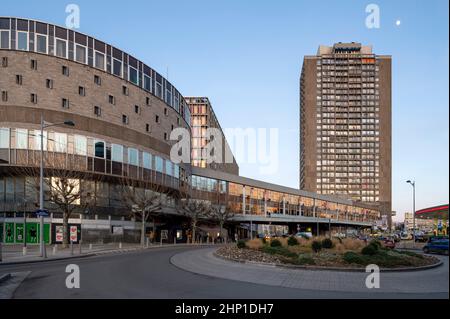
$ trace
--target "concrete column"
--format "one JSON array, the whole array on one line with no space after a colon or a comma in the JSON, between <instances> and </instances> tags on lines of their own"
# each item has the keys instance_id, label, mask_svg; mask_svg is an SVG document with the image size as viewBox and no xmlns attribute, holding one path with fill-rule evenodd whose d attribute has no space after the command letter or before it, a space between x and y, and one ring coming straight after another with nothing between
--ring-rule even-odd
<instances>
[{"instance_id":1,"label":"concrete column","mask_svg":"<svg viewBox=\"0 0 450 319\"><path fill-rule=\"evenodd\" d=\"M283 198L283 215L286 215L286 201L284 195Z\"/></svg>"},{"instance_id":2,"label":"concrete column","mask_svg":"<svg viewBox=\"0 0 450 319\"><path fill-rule=\"evenodd\" d=\"M264 191L264 216L267 217L267 191Z\"/></svg>"},{"instance_id":3,"label":"concrete column","mask_svg":"<svg viewBox=\"0 0 450 319\"><path fill-rule=\"evenodd\" d=\"M242 194L243 196L243 203L242 201L243 207L243 215L247 214L246 213L245 209L246 207L246 190L244 185Z\"/></svg>"}]
</instances>

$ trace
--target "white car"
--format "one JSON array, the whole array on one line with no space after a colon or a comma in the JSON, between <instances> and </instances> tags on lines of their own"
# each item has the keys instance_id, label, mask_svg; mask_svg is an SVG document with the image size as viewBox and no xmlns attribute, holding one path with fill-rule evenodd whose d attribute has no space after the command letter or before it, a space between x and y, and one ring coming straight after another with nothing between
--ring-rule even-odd
<instances>
[{"instance_id":1,"label":"white car","mask_svg":"<svg viewBox=\"0 0 450 319\"><path fill-rule=\"evenodd\" d=\"M309 239L313 237L312 232L299 232L295 234L295 237L305 238Z\"/></svg>"}]
</instances>

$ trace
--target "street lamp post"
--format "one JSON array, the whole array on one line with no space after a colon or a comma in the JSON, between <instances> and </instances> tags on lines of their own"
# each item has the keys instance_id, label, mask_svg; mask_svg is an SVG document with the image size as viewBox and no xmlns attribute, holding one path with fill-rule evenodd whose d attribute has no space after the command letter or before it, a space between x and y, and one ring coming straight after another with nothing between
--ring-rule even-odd
<instances>
[{"instance_id":1,"label":"street lamp post","mask_svg":"<svg viewBox=\"0 0 450 319\"><path fill-rule=\"evenodd\" d=\"M39 192L40 190L39 199L40 223L40 253L41 257L45 258L47 257L46 252L44 240L44 217L43 213L44 207L44 194L43 187L44 181L43 183L44 169L44 146L43 148L44 142L44 129L52 126L63 125L73 126L75 125L73 121L65 121L60 123L50 124L45 124L43 114L41 114L40 127L40 169Z\"/></svg>"},{"instance_id":2,"label":"street lamp post","mask_svg":"<svg viewBox=\"0 0 450 319\"><path fill-rule=\"evenodd\" d=\"M407 180L407 183L411 184L411 185L413 188L413 248L415 248L416 235L415 234L415 181Z\"/></svg>"}]
</instances>

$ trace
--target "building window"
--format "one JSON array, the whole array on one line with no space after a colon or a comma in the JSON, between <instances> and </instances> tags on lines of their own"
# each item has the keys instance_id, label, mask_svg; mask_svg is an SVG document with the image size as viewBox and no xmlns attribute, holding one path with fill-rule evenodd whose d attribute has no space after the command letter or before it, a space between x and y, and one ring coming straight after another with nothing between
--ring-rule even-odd
<instances>
[{"instance_id":1,"label":"building window","mask_svg":"<svg viewBox=\"0 0 450 319\"><path fill-rule=\"evenodd\" d=\"M150 97L146 97L146 105L149 106L150 106Z\"/></svg>"},{"instance_id":2,"label":"building window","mask_svg":"<svg viewBox=\"0 0 450 319\"><path fill-rule=\"evenodd\" d=\"M68 107L69 109L69 100L65 98L63 98L62 101L62 107L67 109Z\"/></svg>"},{"instance_id":3,"label":"building window","mask_svg":"<svg viewBox=\"0 0 450 319\"><path fill-rule=\"evenodd\" d=\"M6 57L2 57L2 67L7 67L8 65L8 58Z\"/></svg>"},{"instance_id":4,"label":"building window","mask_svg":"<svg viewBox=\"0 0 450 319\"><path fill-rule=\"evenodd\" d=\"M27 129L16 129L16 148L19 149L27 149L28 143L28 133Z\"/></svg>"},{"instance_id":5,"label":"building window","mask_svg":"<svg viewBox=\"0 0 450 319\"><path fill-rule=\"evenodd\" d=\"M116 144L112 144L112 161L121 162L123 162L123 146L121 145Z\"/></svg>"},{"instance_id":6,"label":"building window","mask_svg":"<svg viewBox=\"0 0 450 319\"><path fill-rule=\"evenodd\" d=\"M128 124L129 122L128 116L126 115L122 115L122 123L124 124Z\"/></svg>"},{"instance_id":7,"label":"building window","mask_svg":"<svg viewBox=\"0 0 450 319\"><path fill-rule=\"evenodd\" d=\"M2 91L2 100L3 102L7 102L8 100L8 95L7 91Z\"/></svg>"},{"instance_id":8,"label":"building window","mask_svg":"<svg viewBox=\"0 0 450 319\"><path fill-rule=\"evenodd\" d=\"M137 85L139 85L138 76L138 71L134 68L130 66L129 69L129 81Z\"/></svg>"},{"instance_id":9,"label":"building window","mask_svg":"<svg viewBox=\"0 0 450 319\"><path fill-rule=\"evenodd\" d=\"M84 136L79 135L75 135L74 138L74 142L75 154L87 156L87 138Z\"/></svg>"},{"instance_id":10,"label":"building window","mask_svg":"<svg viewBox=\"0 0 450 319\"><path fill-rule=\"evenodd\" d=\"M39 130L35 130L34 133L34 149L36 150L40 150L41 148L41 131ZM48 136L47 131L44 131L43 138L43 143L42 148L45 152L47 150L48 138Z\"/></svg>"},{"instance_id":11,"label":"building window","mask_svg":"<svg viewBox=\"0 0 450 319\"><path fill-rule=\"evenodd\" d=\"M94 156L100 158L104 158L105 156L105 142L97 140L95 140L94 143Z\"/></svg>"},{"instance_id":12,"label":"building window","mask_svg":"<svg viewBox=\"0 0 450 319\"><path fill-rule=\"evenodd\" d=\"M180 126L181 124L181 120L178 116L177 121L177 125Z\"/></svg>"},{"instance_id":13,"label":"building window","mask_svg":"<svg viewBox=\"0 0 450 319\"><path fill-rule=\"evenodd\" d=\"M152 169L152 155L150 153L144 152L143 153L143 161L142 166L147 169Z\"/></svg>"},{"instance_id":14,"label":"building window","mask_svg":"<svg viewBox=\"0 0 450 319\"><path fill-rule=\"evenodd\" d=\"M86 92L85 87L79 86L79 95L81 96L85 96L86 94Z\"/></svg>"},{"instance_id":15,"label":"building window","mask_svg":"<svg viewBox=\"0 0 450 319\"><path fill-rule=\"evenodd\" d=\"M22 85L23 79L22 75L16 75L16 84L18 85Z\"/></svg>"},{"instance_id":16,"label":"building window","mask_svg":"<svg viewBox=\"0 0 450 319\"><path fill-rule=\"evenodd\" d=\"M51 79L46 79L46 87L50 89L53 89L53 80Z\"/></svg>"},{"instance_id":17,"label":"building window","mask_svg":"<svg viewBox=\"0 0 450 319\"><path fill-rule=\"evenodd\" d=\"M134 108L136 114L139 114L140 113L140 109L138 105L135 105Z\"/></svg>"},{"instance_id":18,"label":"building window","mask_svg":"<svg viewBox=\"0 0 450 319\"><path fill-rule=\"evenodd\" d=\"M37 70L37 60L33 59L32 59L30 63L30 68L33 70Z\"/></svg>"},{"instance_id":19,"label":"building window","mask_svg":"<svg viewBox=\"0 0 450 319\"><path fill-rule=\"evenodd\" d=\"M164 115L166 115L167 117L168 113L168 109L166 108L164 108Z\"/></svg>"},{"instance_id":20,"label":"building window","mask_svg":"<svg viewBox=\"0 0 450 319\"><path fill-rule=\"evenodd\" d=\"M28 49L28 33L26 32L18 32L17 35L17 49L19 50L23 50L27 51Z\"/></svg>"},{"instance_id":21,"label":"building window","mask_svg":"<svg viewBox=\"0 0 450 319\"><path fill-rule=\"evenodd\" d=\"M101 117L101 108L98 106L94 106L94 114L99 117L100 115Z\"/></svg>"},{"instance_id":22,"label":"building window","mask_svg":"<svg viewBox=\"0 0 450 319\"><path fill-rule=\"evenodd\" d=\"M123 95L124 95L128 96L129 94L129 92L128 87L124 86L122 86L122 91Z\"/></svg>"},{"instance_id":23,"label":"building window","mask_svg":"<svg viewBox=\"0 0 450 319\"><path fill-rule=\"evenodd\" d=\"M66 76L69 76L69 68L66 66L62 66L62 74Z\"/></svg>"},{"instance_id":24,"label":"building window","mask_svg":"<svg viewBox=\"0 0 450 319\"><path fill-rule=\"evenodd\" d=\"M161 172L159 173L163 173L163 159L161 157L157 156L155 156L155 167L156 171Z\"/></svg>"},{"instance_id":25,"label":"building window","mask_svg":"<svg viewBox=\"0 0 450 319\"><path fill-rule=\"evenodd\" d=\"M109 103L113 105L115 105L115 97L111 95L109 95Z\"/></svg>"},{"instance_id":26,"label":"building window","mask_svg":"<svg viewBox=\"0 0 450 319\"><path fill-rule=\"evenodd\" d=\"M37 52L47 54L47 37L44 35L37 34L36 37L36 50Z\"/></svg>"},{"instance_id":27,"label":"building window","mask_svg":"<svg viewBox=\"0 0 450 319\"><path fill-rule=\"evenodd\" d=\"M95 84L100 86L101 84L101 77L97 75L94 75L94 82Z\"/></svg>"},{"instance_id":28,"label":"building window","mask_svg":"<svg viewBox=\"0 0 450 319\"><path fill-rule=\"evenodd\" d=\"M56 152L60 152L63 153L67 152L67 134L63 133L56 133L55 131L54 136L54 147Z\"/></svg>"},{"instance_id":29,"label":"building window","mask_svg":"<svg viewBox=\"0 0 450 319\"><path fill-rule=\"evenodd\" d=\"M0 148L5 149L9 148L10 144L10 133L9 128L0 128Z\"/></svg>"},{"instance_id":30,"label":"building window","mask_svg":"<svg viewBox=\"0 0 450 319\"><path fill-rule=\"evenodd\" d=\"M156 123L160 123L160 120L158 115L155 115L155 119Z\"/></svg>"},{"instance_id":31,"label":"building window","mask_svg":"<svg viewBox=\"0 0 450 319\"><path fill-rule=\"evenodd\" d=\"M171 131L175 130L174 129L174 125L172 123L171 127Z\"/></svg>"},{"instance_id":32,"label":"building window","mask_svg":"<svg viewBox=\"0 0 450 319\"><path fill-rule=\"evenodd\" d=\"M85 47L80 45L76 45L76 47L75 54L76 52L75 60L78 62L85 64L86 62L86 54L87 52Z\"/></svg>"},{"instance_id":33,"label":"building window","mask_svg":"<svg viewBox=\"0 0 450 319\"><path fill-rule=\"evenodd\" d=\"M30 94L30 99L31 103L36 104L37 102L37 95L35 93L31 93L33 94Z\"/></svg>"},{"instance_id":34,"label":"building window","mask_svg":"<svg viewBox=\"0 0 450 319\"><path fill-rule=\"evenodd\" d=\"M151 77L150 77L146 75L144 75L144 89L147 91L151 92Z\"/></svg>"},{"instance_id":35,"label":"building window","mask_svg":"<svg viewBox=\"0 0 450 319\"><path fill-rule=\"evenodd\" d=\"M147 122L146 127L146 132L150 132L150 126Z\"/></svg>"},{"instance_id":36,"label":"building window","mask_svg":"<svg viewBox=\"0 0 450 319\"><path fill-rule=\"evenodd\" d=\"M128 163L132 165L139 166L139 160L138 156L139 152L137 149L132 148L128 148Z\"/></svg>"},{"instance_id":37,"label":"building window","mask_svg":"<svg viewBox=\"0 0 450 319\"><path fill-rule=\"evenodd\" d=\"M9 49L10 47L10 42L9 37L10 39L9 33L10 35L9 31L1 31L0 34L0 48L5 49Z\"/></svg>"},{"instance_id":38,"label":"building window","mask_svg":"<svg viewBox=\"0 0 450 319\"><path fill-rule=\"evenodd\" d=\"M164 136L164 140L168 140L168 135L165 131Z\"/></svg>"},{"instance_id":39,"label":"building window","mask_svg":"<svg viewBox=\"0 0 450 319\"><path fill-rule=\"evenodd\" d=\"M64 58L67 58L67 42L64 40L60 39L56 39L56 56Z\"/></svg>"},{"instance_id":40,"label":"building window","mask_svg":"<svg viewBox=\"0 0 450 319\"><path fill-rule=\"evenodd\" d=\"M95 54L95 67L99 69L104 70L105 68L105 58L104 54L101 53L96 51Z\"/></svg>"},{"instance_id":41,"label":"building window","mask_svg":"<svg viewBox=\"0 0 450 319\"><path fill-rule=\"evenodd\" d=\"M120 77L122 76L122 62L116 59L113 59L113 74Z\"/></svg>"}]
</instances>

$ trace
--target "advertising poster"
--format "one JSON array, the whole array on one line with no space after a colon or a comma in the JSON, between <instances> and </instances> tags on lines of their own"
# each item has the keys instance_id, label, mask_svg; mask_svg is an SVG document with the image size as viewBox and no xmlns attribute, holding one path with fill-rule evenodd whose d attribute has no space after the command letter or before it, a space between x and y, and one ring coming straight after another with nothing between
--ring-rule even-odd
<instances>
[{"instance_id":1,"label":"advertising poster","mask_svg":"<svg viewBox=\"0 0 450 319\"><path fill-rule=\"evenodd\" d=\"M55 226L55 242L60 243L64 242L63 241L63 227L62 225L59 225Z\"/></svg>"}]
</instances>

